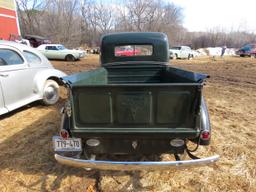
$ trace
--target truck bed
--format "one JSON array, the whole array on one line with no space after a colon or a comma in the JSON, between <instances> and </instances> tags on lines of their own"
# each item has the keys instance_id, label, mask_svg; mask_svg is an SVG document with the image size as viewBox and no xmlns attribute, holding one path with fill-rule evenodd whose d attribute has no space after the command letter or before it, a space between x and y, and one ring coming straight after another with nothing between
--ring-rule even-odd
<instances>
[{"instance_id":1,"label":"truck bed","mask_svg":"<svg viewBox=\"0 0 256 192\"><path fill-rule=\"evenodd\" d=\"M64 80L71 88L72 101L72 106L75 110L72 116L74 124L72 132L83 132L91 134L104 133L128 134L151 133L165 134L174 136L173 133L181 133L182 137L194 136L198 135L198 130L196 126L197 119L200 109L202 82L208 76L201 74L194 73L160 64L148 64L140 63L140 65L130 64L123 64L113 65L88 72L81 73L70 76L64 78Z\"/></svg>"}]
</instances>

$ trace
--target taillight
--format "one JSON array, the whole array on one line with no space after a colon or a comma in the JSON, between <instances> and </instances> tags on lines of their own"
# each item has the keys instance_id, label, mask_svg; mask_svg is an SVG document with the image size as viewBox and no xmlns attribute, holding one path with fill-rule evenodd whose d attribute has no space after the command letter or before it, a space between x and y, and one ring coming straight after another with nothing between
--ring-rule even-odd
<instances>
[{"instance_id":1,"label":"taillight","mask_svg":"<svg viewBox=\"0 0 256 192\"><path fill-rule=\"evenodd\" d=\"M68 139L69 138L69 134L67 130L63 129L60 131L60 136L64 139Z\"/></svg>"},{"instance_id":2,"label":"taillight","mask_svg":"<svg viewBox=\"0 0 256 192\"><path fill-rule=\"evenodd\" d=\"M204 131L202 132L200 138L201 136L201 139L205 140L209 140L210 138L210 132Z\"/></svg>"}]
</instances>

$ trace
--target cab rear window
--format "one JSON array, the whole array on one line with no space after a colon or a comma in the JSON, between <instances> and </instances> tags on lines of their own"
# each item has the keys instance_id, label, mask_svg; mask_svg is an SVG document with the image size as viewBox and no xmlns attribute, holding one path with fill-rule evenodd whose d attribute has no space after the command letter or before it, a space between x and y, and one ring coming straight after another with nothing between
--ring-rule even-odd
<instances>
[{"instance_id":1,"label":"cab rear window","mask_svg":"<svg viewBox=\"0 0 256 192\"><path fill-rule=\"evenodd\" d=\"M123 57L140 56L151 56L153 53L153 46L151 45L123 45L119 46L115 46L115 56L118 57Z\"/></svg>"}]
</instances>

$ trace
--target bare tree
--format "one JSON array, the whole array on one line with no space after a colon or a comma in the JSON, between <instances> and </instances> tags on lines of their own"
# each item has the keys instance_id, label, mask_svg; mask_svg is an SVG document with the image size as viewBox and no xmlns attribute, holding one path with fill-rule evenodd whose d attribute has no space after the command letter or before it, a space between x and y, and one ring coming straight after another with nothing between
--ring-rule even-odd
<instances>
[{"instance_id":1,"label":"bare tree","mask_svg":"<svg viewBox=\"0 0 256 192\"><path fill-rule=\"evenodd\" d=\"M174 4L170 3L167 4L162 7L163 11L160 24L158 27L160 28L157 30L164 32L168 35L171 44L176 44L181 41L183 41L184 36L186 31L182 25L183 21L182 9Z\"/></svg>"},{"instance_id":2,"label":"bare tree","mask_svg":"<svg viewBox=\"0 0 256 192\"><path fill-rule=\"evenodd\" d=\"M102 34L106 33L112 30L114 25L113 26L114 21L113 14L113 10L108 6L102 3L99 3L95 8L95 13L97 20L97 26Z\"/></svg>"},{"instance_id":3,"label":"bare tree","mask_svg":"<svg viewBox=\"0 0 256 192\"><path fill-rule=\"evenodd\" d=\"M19 0L18 3L19 13L21 20L21 27L23 35L28 34L41 35L45 36L49 38L55 42L60 42L65 44L69 46L75 45L80 43L81 33L81 25L82 21L79 14L80 12L80 7L79 0L49 0L45 1L37 0Z\"/></svg>"},{"instance_id":4,"label":"bare tree","mask_svg":"<svg viewBox=\"0 0 256 192\"><path fill-rule=\"evenodd\" d=\"M82 15L86 26L91 36L91 44L94 46L99 43L98 41L100 35L113 31L114 27L114 19L115 21L114 13L111 7L111 6L105 4L101 2L89 1L84 0L82 6Z\"/></svg>"},{"instance_id":5,"label":"bare tree","mask_svg":"<svg viewBox=\"0 0 256 192\"><path fill-rule=\"evenodd\" d=\"M171 41L178 38L182 31L184 33L184 29L182 26L182 9L174 4L168 3L164 1L160 0L153 0L149 1L145 0L128 0L125 2L123 2L123 6L118 11L117 30L120 31L124 30L127 31L152 31L163 32L167 33Z\"/></svg>"},{"instance_id":6,"label":"bare tree","mask_svg":"<svg viewBox=\"0 0 256 192\"><path fill-rule=\"evenodd\" d=\"M45 34L47 34L47 36L50 36L59 42L63 42L69 45L74 44L72 43L79 34L78 34L80 27L80 23L76 21L80 10L79 9L79 0L51 0L47 9L47 11L44 18L46 22L45 22L44 26L45 30Z\"/></svg>"},{"instance_id":7,"label":"bare tree","mask_svg":"<svg viewBox=\"0 0 256 192\"><path fill-rule=\"evenodd\" d=\"M149 13L149 11L148 9L150 6L151 1L143 0L131 0L127 2L127 5L126 5L129 11L128 14L130 20L130 24L132 25L134 30L137 31L143 31L144 27L145 22L146 24L147 17Z\"/></svg>"},{"instance_id":8,"label":"bare tree","mask_svg":"<svg viewBox=\"0 0 256 192\"><path fill-rule=\"evenodd\" d=\"M48 2L47 1L35 0L19 0L18 2L17 0L18 9L20 14L19 14L21 22L22 30L22 34L40 34L41 32L41 21L40 19L41 17L44 13L45 8L48 6Z\"/></svg>"},{"instance_id":9,"label":"bare tree","mask_svg":"<svg viewBox=\"0 0 256 192\"><path fill-rule=\"evenodd\" d=\"M186 43L191 45L194 48L200 48L222 46L226 45L228 47L238 48L244 45L244 44L256 42L256 35L251 33L237 31L229 32L228 33L223 30L216 28L217 29L212 29L207 32L203 32L197 33L199 32L193 33L194 32L187 33L186 38ZM190 37L189 39L187 38Z\"/></svg>"}]
</instances>

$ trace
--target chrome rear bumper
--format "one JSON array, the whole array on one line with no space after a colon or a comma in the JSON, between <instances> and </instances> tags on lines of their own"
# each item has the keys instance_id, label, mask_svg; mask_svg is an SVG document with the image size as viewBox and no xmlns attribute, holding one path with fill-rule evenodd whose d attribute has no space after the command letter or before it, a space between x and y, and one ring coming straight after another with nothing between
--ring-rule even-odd
<instances>
[{"instance_id":1,"label":"chrome rear bumper","mask_svg":"<svg viewBox=\"0 0 256 192\"><path fill-rule=\"evenodd\" d=\"M143 162L145 161L139 162L141 161L135 162L112 161L96 160L86 160L67 157L56 154L55 153L55 158L59 163L70 166L81 168L88 168L106 170L167 170L171 168L177 168L175 169L184 168L195 166L200 166L210 164L215 162L219 159L219 155L215 155L210 157L199 159L194 160L172 161L162 161L158 162L154 161Z\"/></svg>"}]
</instances>

